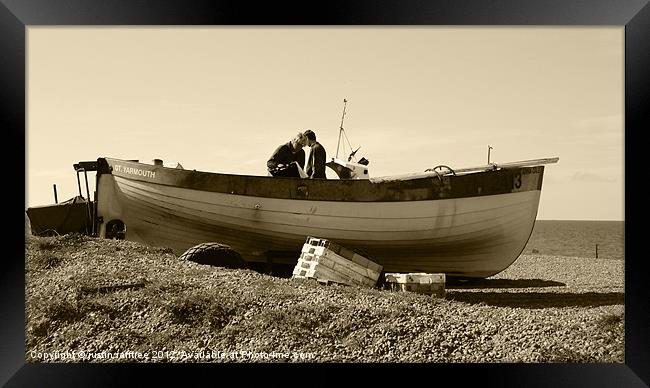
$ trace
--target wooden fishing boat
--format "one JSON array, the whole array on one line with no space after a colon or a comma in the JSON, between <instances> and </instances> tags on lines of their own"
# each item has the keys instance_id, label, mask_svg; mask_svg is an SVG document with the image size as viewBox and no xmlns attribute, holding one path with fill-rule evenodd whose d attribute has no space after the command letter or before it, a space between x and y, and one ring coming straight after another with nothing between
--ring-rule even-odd
<instances>
[{"instance_id":1,"label":"wooden fishing boat","mask_svg":"<svg viewBox=\"0 0 650 388\"><path fill-rule=\"evenodd\" d=\"M75 164L76 171L97 171L93 229L99 237L121 237L150 245L172 247L178 254L201 242L217 242L229 245L247 261L295 264L307 236L323 238L362 252L389 272L415 272L444 273L453 277L488 277L503 270L513 263L523 250L531 234L538 210L545 164L557 162L558 158L534 160L456 170L444 166L422 173L365 179L310 179L239 175L196 171L104 157L94 161Z\"/></svg>"}]
</instances>

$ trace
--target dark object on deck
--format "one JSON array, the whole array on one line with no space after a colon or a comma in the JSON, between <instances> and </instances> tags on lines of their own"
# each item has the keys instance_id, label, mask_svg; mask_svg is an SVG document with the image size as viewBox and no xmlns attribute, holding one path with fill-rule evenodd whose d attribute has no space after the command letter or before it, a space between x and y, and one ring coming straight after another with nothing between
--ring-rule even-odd
<instances>
[{"instance_id":1,"label":"dark object on deck","mask_svg":"<svg viewBox=\"0 0 650 388\"><path fill-rule=\"evenodd\" d=\"M32 207L28 208L26 212L29 218L32 234L39 236L61 235L71 233L83 233L87 234L91 231L92 226L88 216L88 201L82 197L78 196L66 201L53 205Z\"/></svg>"},{"instance_id":2,"label":"dark object on deck","mask_svg":"<svg viewBox=\"0 0 650 388\"><path fill-rule=\"evenodd\" d=\"M234 269L246 268L246 264L239 253L230 248L229 246L213 242L199 244L190 248L181 255L180 258L200 264L204 264Z\"/></svg>"}]
</instances>

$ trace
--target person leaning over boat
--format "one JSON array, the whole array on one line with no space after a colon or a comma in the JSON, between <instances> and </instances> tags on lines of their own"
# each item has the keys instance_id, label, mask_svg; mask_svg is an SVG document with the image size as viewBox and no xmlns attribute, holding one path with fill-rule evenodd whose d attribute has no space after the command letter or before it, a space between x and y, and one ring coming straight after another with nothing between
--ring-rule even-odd
<instances>
[{"instance_id":1,"label":"person leaning over boat","mask_svg":"<svg viewBox=\"0 0 650 388\"><path fill-rule=\"evenodd\" d=\"M303 147L307 142L305 135L299 132L293 139L287 143L278 146L267 162L267 169L272 176L291 177L300 177L298 167L304 165L305 155Z\"/></svg>"},{"instance_id":2,"label":"person leaning over boat","mask_svg":"<svg viewBox=\"0 0 650 388\"><path fill-rule=\"evenodd\" d=\"M304 169L309 178L322 178L326 179L325 167L326 161L326 152L324 148L320 143L316 141L316 136L314 132L310 130L306 130L304 134L307 139L307 144L311 150L309 158Z\"/></svg>"}]
</instances>

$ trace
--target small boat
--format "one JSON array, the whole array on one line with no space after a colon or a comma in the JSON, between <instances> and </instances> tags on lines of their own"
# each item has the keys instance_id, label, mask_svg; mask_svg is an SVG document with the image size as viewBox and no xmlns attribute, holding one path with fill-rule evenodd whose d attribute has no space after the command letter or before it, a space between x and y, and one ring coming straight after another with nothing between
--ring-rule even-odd
<instances>
[{"instance_id":1,"label":"small boat","mask_svg":"<svg viewBox=\"0 0 650 388\"><path fill-rule=\"evenodd\" d=\"M92 208L92 202L81 196L75 196L69 200L51 205L29 207L26 212L29 219L29 228L32 234L43 236L50 236L71 233L91 234L91 221L92 217L88 211Z\"/></svg>"},{"instance_id":2,"label":"small boat","mask_svg":"<svg viewBox=\"0 0 650 388\"><path fill-rule=\"evenodd\" d=\"M180 254L192 246L205 242L217 242L228 245L249 262L295 264L306 238L310 236L326 239L361 253L384 267L385 272L413 272L444 273L451 277L484 278L502 271L514 262L523 250L531 234L538 210L545 164L558 162L558 158L540 159L454 170L444 165L424 172L394 176L367 178L367 167L333 158L328 165L358 179L309 179L227 174L166 167L159 161L152 164L102 157L94 161L74 164L77 172L97 171L95 200L90 210L93 234L107 238L122 238L155 246L170 247Z\"/></svg>"}]
</instances>

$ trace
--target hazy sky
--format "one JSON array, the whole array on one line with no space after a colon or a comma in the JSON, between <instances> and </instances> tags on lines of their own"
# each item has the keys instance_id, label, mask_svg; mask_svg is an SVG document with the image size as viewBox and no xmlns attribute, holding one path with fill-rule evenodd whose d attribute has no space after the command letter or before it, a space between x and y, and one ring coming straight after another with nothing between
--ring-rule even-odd
<instances>
[{"instance_id":1,"label":"hazy sky","mask_svg":"<svg viewBox=\"0 0 650 388\"><path fill-rule=\"evenodd\" d=\"M89 28L29 27L27 31L27 190L26 207L54 203L52 184L57 184L59 202L71 198L78 192L73 163L105 156L148 162L157 157L168 163L180 162L186 169L241 174L266 175L266 161L275 148L301 130L314 129L329 158L336 154L344 97L348 100L344 128L352 147L361 147L356 156L368 158L371 177L423 171L441 164L457 169L486 164L488 144L492 146L491 160L496 163L558 156L559 163L546 166L538 219L624 220L624 27L597 27L345 27L164 27L158 28L93 27Z\"/></svg>"}]
</instances>

